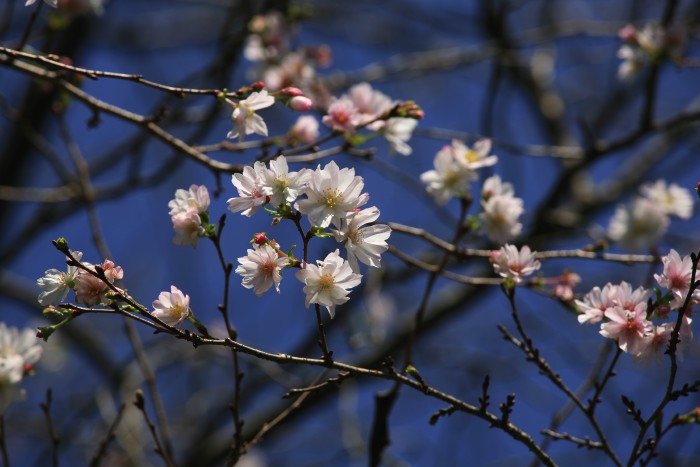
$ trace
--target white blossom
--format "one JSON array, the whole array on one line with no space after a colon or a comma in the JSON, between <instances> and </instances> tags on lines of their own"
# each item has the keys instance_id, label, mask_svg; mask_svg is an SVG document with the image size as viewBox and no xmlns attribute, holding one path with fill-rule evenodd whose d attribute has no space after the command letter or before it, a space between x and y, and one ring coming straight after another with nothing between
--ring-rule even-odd
<instances>
[{"instance_id":1,"label":"white blossom","mask_svg":"<svg viewBox=\"0 0 700 467\"><path fill-rule=\"evenodd\" d=\"M475 172L465 165L458 162L451 151L444 148L437 153L434 159L434 170L430 170L422 173L420 177L421 181L427 185L426 189L438 205L443 205L447 203L452 196L456 197L465 198L470 196L470 181L478 178Z\"/></svg>"},{"instance_id":2,"label":"white blossom","mask_svg":"<svg viewBox=\"0 0 700 467\"><path fill-rule=\"evenodd\" d=\"M153 301L152 305L154 309L151 314L170 326L176 326L189 316L190 312L189 301L190 303L190 296L182 293L176 286L171 286L171 292L164 291L160 293L158 299Z\"/></svg>"},{"instance_id":3,"label":"white blossom","mask_svg":"<svg viewBox=\"0 0 700 467\"><path fill-rule=\"evenodd\" d=\"M350 290L361 282L361 275L353 272L348 262L342 259L338 249L327 255L323 261L317 261L317 265L308 264L296 273L296 277L305 285L303 290L306 295L305 302L306 308L312 303L326 307L332 319L335 313L335 306L349 301L348 295Z\"/></svg>"},{"instance_id":4,"label":"white blossom","mask_svg":"<svg viewBox=\"0 0 700 467\"><path fill-rule=\"evenodd\" d=\"M50 269L45 272L45 275L37 280L37 285L45 290L39 294L38 299L39 303L44 306L54 305L65 300L69 290L75 286L74 281L78 270L77 266L69 265L66 272L62 272L55 269ZM71 251L71 253L76 260L80 261L83 254L79 251Z\"/></svg>"},{"instance_id":5,"label":"white blossom","mask_svg":"<svg viewBox=\"0 0 700 467\"><path fill-rule=\"evenodd\" d=\"M210 199L207 187L194 184L187 190L181 189L177 189L175 193L175 198L169 201L168 206L170 208L169 215L174 216L192 210L196 211L198 213L202 213L208 210L210 203Z\"/></svg>"},{"instance_id":6,"label":"white blossom","mask_svg":"<svg viewBox=\"0 0 700 467\"><path fill-rule=\"evenodd\" d=\"M389 226L383 224L361 227L365 224L376 221L380 213L377 207L372 207L356 212L350 212L341 220L337 230L332 230L337 242L344 242L348 253L348 260L354 272L359 272L358 260L367 265L380 268L381 254L389 248L386 241L392 233Z\"/></svg>"},{"instance_id":7,"label":"white blossom","mask_svg":"<svg viewBox=\"0 0 700 467\"><path fill-rule=\"evenodd\" d=\"M482 201L483 212L480 214L485 232L489 239L495 243L502 244L517 237L522 232L522 225L519 220L524 211L522 199L513 196L498 195L489 197L487 201Z\"/></svg>"},{"instance_id":8,"label":"white blossom","mask_svg":"<svg viewBox=\"0 0 700 467\"><path fill-rule=\"evenodd\" d=\"M412 149L407 143L410 139L417 124L417 120L410 118L403 118L395 117L387 120L383 129L383 133L385 137L390 144L392 150L403 155L409 155L412 153Z\"/></svg>"},{"instance_id":9,"label":"white blossom","mask_svg":"<svg viewBox=\"0 0 700 467\"><path fill-rule=\"evenodd\" d=\"M21 331L14 327L7 327L4 322L0 322L0 416L3 414L12 401L20 399L25 395L19 384L24 376L40 358L43 349L37 342L36 331L28 328Z\"/></svg>"},{"instance_id":10,"label":"white blossom","mask_svg":"<svg viewBox=\"0 0 700 467\"><path fill-rule=\"evenodd\" d=\"M692 216L694 204L693 197L688 189L683 188L674 183L667 185L666 180L659 180L653 183L643 184L639 191L648 199L656 203L666 214L684 219L688 219Z\"/></svg>"},{"instance_id":11,"label":"white blossom","mask_svg":"<svg viewBox=\"0 0 700 467\"><path fill-rule=\"evenodd\" d=\"M608 228L608 235L612 241L620 242L624 246L634 249L655 245L666 231L670 221L666 213L659 207L657 203L646 198L635 198L629 205L618 206Z\"/></svg>"},{"instance_id":12,"label":"white blossom","mask_svg":"<svg viewBox=\"0 0 700 467\"><path fill-rule=\"evenodd\" d=\"M351 211L365 204L369 198L369 194L361 193L364 186L363 178L355 175L354 168L346 168L340 169L335 162L331 161L322 170L319 165L316 170L308 174L307 185L304 193L308 198L296 201L295 208L303 214L307 215L313 226L328 227L332 222L337 225L347 212Z\"/></svg>"},{"instance_id":13,"label":"white blossom","mask_svg":"<svg viewBox=\"0 0 700 467\"><path fill-rule=\"evenodd\" d=\"M255 133L264 136L268 136L268 129L263 119L255 111L272 106L275 101L274 97L268 95L268 91L264 89L258 92L252 92L249 97L239 102L232 114L232 119L234 122L234 127L227 135L228 138L234 138L238 136L240 141L243 141L245 135Z\"/></svg>"},{"instance_id":14,"label":"white blossom","mask_svg":"<svg viewBox=\"0 0 700 467\"><path fill-rule=\"evenodd\" d=\"M276 207L285 202L293 203L301 193L305 186L309 174L307 169L297 172L289 172L287 162L285 156L279 156L278 158L270 161L269 169L260 172L260 184L263 194L270 196L270 203Z\"/></svg>"}]
</instances>

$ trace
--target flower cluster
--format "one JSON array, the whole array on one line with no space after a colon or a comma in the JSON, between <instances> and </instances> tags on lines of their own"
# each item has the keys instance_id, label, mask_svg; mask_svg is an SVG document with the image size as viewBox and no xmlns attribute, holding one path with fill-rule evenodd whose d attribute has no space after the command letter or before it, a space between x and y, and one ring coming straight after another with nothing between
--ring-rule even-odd
<instances>
[{"instance_id":1,"label":"flower cluster","mask_svg":"<svg viewBox=\"0 0 700 467\"><path fill-rule=\"evenodd\" d=\"M634 356L637 361L643 360L648 363L653 357L658 361L669 342L675 321L655 323L651 320L661 320L668 318L669 310L676 309L683 313L679 336L680 340L679 351L693 338L691 326L692 320L689 309L681 310L689 292L693 265L690 256L681 257L675 250L671 250L668 255L662 258L663 272L654 276L659 286L668 290L667 294L654 302L650 300L653 292L642 287L633 290L632 286L624 281L619 284L608 283L601 288L595 287L579 300L574 300L579 313L578 320L581 324L595 324L601 322L600 335L616 340L621 350Z\"/></svg>"},{"instance_id":2,"label":"flower cluster","mask_svg":"<svg viewBox=\"0 0 700 467\"><path fill-rule=\"evenodd\" d=\"M620 30L618 34L623 43L618 52L618 58L623 60L618 69L618 77L623 80L629 80L633 78L645 67L653 63L657 63L666 56L674 56L679 54L681 40L677 32L673 30L666 30L658 24L647 24L640 31L632 25L627 25Z\"/></svg>"},{"instance_id":3,"label":"flower cluster","mask_svg":"<svg viewBox=\"0 0 700 467\"><path fill-rule=\"evenodd\" d=\"M33 364L37 362L41 355L43 348L37 344L36 332L28 328L21 331L13 327L7 327L4 322L0 322L0 417L4 414L10 403L23 397L24 393L19 386L24 376L31 373L33 369Z\"/></svg>"},{"instance_id":4,"label":"flower cluster","mask_svg":"<svg viewBox=\"0 0 700 467\"><path fill-rule=\"evenodd\" d=\"M208 210L210 202L209 194L206 187L192 184L189 190L179 189L175 191L175 198L168 202L169 212L175 233L175 237L172 242L177 245L188 245L197 246L199 238L207 235L207 229L209 218Z\"/></svg>"},{"instance_id":5,"label":"flower cluster","mask_svg":"<svg viewBox=\"0 0 700 467\"><path fill-rule=\"evenodd\" d=\"M37 279L37 285L45 290L38 295L38 302L45 306L55 305L64 300L70 290L74 290L76 302L89 306L93 306L100 303L107 304L112 300L107 296L110 288L99 276L103 276L110 285L123 278L123 269L110 260L106 260L101 264L96 266L90 263L81 263L85 269L70 265L65 273L54 269L46 270L44 277ZM71 252L74 259L79 262L82 257L82 252ZM102 272L98 274L98 268Z\"/></svg>"},{"instance_id":6,"label":"flower cluster","mask_svg":"<svg viewBox=\"0 0 700 467\"><path fill-rule=\"evenodd\" d=\"M347 251L347 261L341 258L338 252L331 254L316 265L304 264L282 252L277 244L262 235L257 236L247 256L238 258L239 266L235 272L243 277L244 287L253 289L256 295L261 295L273 286L279 292L282 269L294 265L308 271L296 275L306 285L307 305L314 303L324 306L333 314L333 305L346 302L348 289L359 283L359 262L374 267L380 267L381 255L388 247L386 242L392 230L386 225L370 225L378 219L380 213L377 207L361 209L369 200L369 195L362 192L364 185L362 177L356 176L353 168L341 168L333 161L314 170L306 169L296 172L290 172L285 157L281 156L269 162L269 167L258 161L251 167L246 167L242 173L233 175L232 182L238 191L238 196L228 200L229 210L251 217L262 206L270 205L270 212L282 218L297 219L299 215L305 215L317 236L332 236L340 243L344 243ZM332 227L330 234L321 234L323 229Z\"/></svg>"},{"instance_id":7,"label":"flower cluster","mask_svg":"<svg viewBox=\"0 0 700 467\"><path fill-rule=\"evenodd\" d=\"M690 191L673 183L669 185L662 179L655 182L643 185L640 190L642 196L638 196L625 206L618 206L611 220L608 229L608 235L610 239L632 249L638 249L654 246L666 231L670 223L670 217L677 217L683 219L689 219L693 211L693 202Z\"/></svg>"},{"instance_id":8,"label":"flower cluster","mask_svg":"<svg viewBox=\"0 0 700 467\"><path fill-rule=\"evenodd\" d=\"M392 151L405 155L411 155L412 149L407 143L410 139L417 124L416 118L421 118L422 113L414 113L412 117L404 116L394 116L391 111L400 104L379 91L372 88L369 83L363 82L351 87L347 93L338 98L332 98L322 122L333 130L346 133L354 133L360 126L383 134L389 143Z\"/></svg>"}]
</instances>

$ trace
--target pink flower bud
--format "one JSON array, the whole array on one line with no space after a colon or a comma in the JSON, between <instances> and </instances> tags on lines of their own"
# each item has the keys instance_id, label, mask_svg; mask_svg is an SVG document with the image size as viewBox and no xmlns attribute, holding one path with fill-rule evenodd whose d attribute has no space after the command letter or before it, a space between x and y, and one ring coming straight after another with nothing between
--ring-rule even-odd
<instances>
[{"instance_id":1,"label":"pink flower bud","mask_svg":"<svg viewBox=\"0 0 700 467\"><path fill-rule=\"evenodd\" d=\"M258 245L263 245L267 243L268 241L267 237L266 237L265 233L260 233L255 235L254 239L254 243Z\"/></svg>"},{"instance_id":2,"label":"pink flower bud","mask_svg":"<svg viewBox=\"0 0 700 467\"><path fill-rule=\"evenodd\" d=\"M313 102L308 97L304 96L297 96L292 98L289 102L289 107L294 110L301 112L305 112L311 109Z\"/></svg>"},{"instance_id":3,"label":"pink flower bud","mask_svg":"<svg viewBox=\"0 0 700 467\"><path fill-rule=\"evenodd\" d=\"M282 95L288 96L290 97L303 96L304 92L298 88L294 87L285 87L279 91L279 94Z\"/></svg>"},{"instance_id":4,"label":"pink flower bud","mask_svg":"<svg viewBox=\"0 0 700 467\"><path fill-rule=\"evenodd\" d=\"M635 42L637 33L636 28L632 25L628 24L618 31L618 35L624 42L631 43Z\"/></svg>"}]
</instances>

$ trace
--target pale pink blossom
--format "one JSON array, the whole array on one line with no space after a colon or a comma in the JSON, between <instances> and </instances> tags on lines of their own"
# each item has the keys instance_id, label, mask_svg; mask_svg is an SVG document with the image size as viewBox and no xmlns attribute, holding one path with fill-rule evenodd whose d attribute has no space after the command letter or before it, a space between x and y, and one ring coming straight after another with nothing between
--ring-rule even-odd
<instances>
[{"instance_id":1,"label":"pale pink blossom","mask_svg":"<svg viewBox=\"0 0 700 467\"><path fill-rule=\"evenodd\" d=\"M310 86L316 74L314 67L309 62L305 55L297 52L288 52L283 57L279 63L267 66L262 74L266 87L272 90L277 90L290 85L294 84L305 88Z\"/></svg>"},{"instance_id":2,"label":"pale pink blossom","mask_svg":"<svg viewBox=\"0 0 700 467\"><path fill-rule=\"evenodd\" d=\"M346 97L339 99L333 99L327 111L327 115L322 118L322 122L333 130L344 132L354 132L356 128L362 121L357 109L351 100Z\"/></svg>"},{"instance_id":3,"label":"pale pink blossom","mask_svg":"<svg viewBox=\"0 0 700 467\"><path fill-rule=\"evenodd\" d=\"M620 349L634 356L640 354L644 347L646 335L652 331L652 323L646 320L646 313L647 307L646 303L640 303L631 311L627 310L619 306L608 308L605 312L605 317L610 320L601 325L600 335L616 340Z\"/></svg>"},{"instance_id":4,"label":"pale pink blossom","mask_svg":"<svg viewBox=\"0 0 700 467\"><path fill-rule=\"evenodd\" d=\"M651 329L644 337L639 354L635 356L635 361L643 361L644 366L648 366L653 359L657 364L661 363L663 355L668 346L673 328L673 323L664 323L659 325L652 325Z\"/></svg>"},{"instance_id":5,"label":"pale pink blossom","mask_svg":"<svg viewBox=\"0 0 700 467\"><path fill-rule=\"evenodd\" d=\"M45 275L37 280L37 285L45 290L39 294L38 299L39 303L45 306L54 305L65 300L69 290L75 286L74 281L78 271L77 266L69 265L66 272L62 272L56 269L50 269L45 271ZM82 252L78 251L70 251L74 258L79 262L82 257Z\"/></svg>"},{"instance_id":6,"label":"pale pink blossom","mask_svg":"<svg viewBox=\"0 0 700 467\"><path fill-rule=\"evenodd\" d=\"M693 266L691 257L687 255L682 258L674 249L671 249L668 255L662 258L663 268L663 273L660 275L655 273L654 277L659 285L670 290L674 297L671 306L674 308L682 306L690 288Z\"/></svg>"},{"instance_id":7,"label":"pale pink blossom","mask_svg":"<svg viewBox=\"0 0 700 467\"><path fill-rule=\"evenodd\" d=\"M154 309L151 314L165 323L171 326L176 326L189 316L190 312L190 297L173 285L170 292L163 291L159 295L158 299L153 301L152 305Z\"/></svg>"},{"instance_id":8,"label":"pale pink blossom","mask_svg":"<svg viewBox=\"0 0 700 467\"><path fill-rule=\"evenodd\" d=\"M305 96L296 96L290 99L288 104L291 109L300 112L304 112L308 111L312 108L313 104L312 100Z\"/></svg>"},{"instance_id":9,"label":"pale pink blossom","mask_svg":"<svg viewBox=\"0 0 700 467\"><path fill-rule=\"evenodd\" d=\"M612 298L612 291L617 287L608 282L602 289L596 286L584 296L582 300L574 300L579 312L578 321L582 324L595 324L603 319L605 311L609 308L616 305Z\"/></svg>"},{"instance_id":10,"label":"pale pink blossom","mask_svg":"<svg viewBox=\"0 0 700 467\"><path fill-rule=\"evenodd\" d=\"M77 302L89 306L93 306L102 303L109 303L106 294L110 289L104 281L87 271L80 269L74 280L75 286L75 297ZM123 271L121 267L116 265L110 260L105 260L100 267L103 271L105 277L110 284L123 278ZM89 263L82 263L91 271L96 272L96 267Z\"/></svg>"},{"instance_id":11,"label":"pale pink blossom","mask_svg":"<svg viewBox=\"0 0 700 467\"><path fill-rule=\"evenodd\" d=\"M312 225L326 228L332 223L338 225L339 221L344 218L347 212L352 211L365 204L369 198L369 194L361 193L364 186L363 178L355 175L354 168L346 168L340 169L335 162L331 161L322 170L319 165L316 170L309 173L305 193L308 199L303 199L296 202L295 207L303 214L307 215Z\"/></svg>"},{"instance_id":12,"label":"pale pink blossom","mask_svg":"<svg viewBox=\"0 0 700 467\"><path fill-rule=\"evenodd\" d=\"M515 245L506 244L498 250L492 252L491 258L495 272L505 278L511 279L516 283L520 283L528 276L540 269L541 264L536 258L536 252L532 252L527 244L519 250Z\"/></svg>"},{"instance_id":13,"label":"pale pink blossom","mask_svg":"<svg viewBox=\"0 0 700 467\"><path fill-rule=\"evenodd\" d=\"M387 240L391 234L391 230L389 226L382 224L361 227L365 224L376 221L380 213L377 207L371 207L357 212L353 211L346 213L346 217L341 219L337 230L332 230L336 240L345 244L348 255L348 260L354 272L359 272L358 260L367 265L374 267L380 267L381 256L388 248Z\"/></svg>"},{"instance_id":14,"label":"pale pink blossom","mask_svg":"<svg viewBox=\"0 0 700 467\"><path fill-rule=\"evenodd\" d=\"M613 287L610 293L611 300L618 306L628 311L634 311L640 303L646 305L651 295L651 291L641 286L633 290L631 284L623 281L618 285Z\"/></svg>"},{"instance_id":15,"label":"pale pink blossom","mask_svg":"<svg viewBox=\"0 0 700 467\"><path fill-rule=\"evenodd\" d=\"M280 257L274 248L266 244L256 249L251 249L247 250L247 256L238 258L240 265L236 268L235 272L243 277L242 284L245 288L253 288L256 295L260 296L268 290L274 284L276 291L280 292L281 271L289 262L288 257Z\"/></svg>"},{"instance_id":16,"label":"pale pink blossom","mask_svg":"<svg viewBox=\"0 0 700 467\"><path fill-rule=\"evenodd\" d=\"M307 264L296 273L296 277L305 285L303 290L306 295L305 302L306 308L312 303L326 307L331 317L334 317L336 305L346 303L349 299L348 295L351 289L360 284L362 275L353 272L348 262L342 259L339 254L339 249L327 255L323 261L317 261L317 265Z\"/></svg>"},{"instance_id":17,"label":"pale pink blossom","mask_svg":"<svg viewBox=\"0 0 700 467\"><path fill-rule=\"evenodd\" d=\"M189 210L191 211L182 212L172 216L171 219L175 233L175 237L173 239L173 244L183 246L191 245L195 248L198 244L199 237L204 235L205 231L199 213L195 210Z\"/></svg>"},{"instance_id":18,"label":"pale pink blossom","mask_svg":"<svg viewBox=\"0 0 700 467\"><path fill-rule=\"evenodd\" d=\"M181 189L177 189L175 193L175 198L169 201L168 206L170 209L169 215L173 216L193 210L198 213L202 213L208 210L210 203L210 198L206 186L193 184L188 190Z\"/></svg>"},{"instance_id":19,"label":"pale pink blossom","mask_svg":"<svg viewBox=\"0 0 700 467\"><path fill-rule=\"evenodd\" d=\"M242 215L250 217L256 212L258 208L266 202L266 197L263 192L261 184L261 180L264 176L266 169L264 163L256 161L253 167L248 166L244 167L243 172L232 175L232 183L238 191L239 196L228 199L228 209L233 212L243 211Z\"/></svg>"},{"instance_id":20,"label":"pale pink blossom","mask_svg":"<svg viewBox=\"0 0 700 467\"><path fill-rule=\"evenodd\" d=\"M392 107L393 103L391 99L380 91L373 89L369 83L365 82L352 86L348 91L347 96L353 103L359 114L359 124L366 124L373 120L377 121L368 124L367 128L374 131L378 130L385 126L385 121L376 119Z\"/></svg>"},{"instance_id":21,"label":"pale pink blossom","mask_svg":"<svg viewBox=\"0 0 700 467\"><path fill-rule=\"evenodd\" d=\"M239 137L239 141L243 141L245 135L255 133L264 136L268 136L268 129L263 119L255 111L272 106L275 101L274 97L268 95L268 91L264 89L258 92L253 92L245 99L240 101L235 108L232 114L232 119L234 122L234 127L227 135L228 138L232 138Z\"/></svg>"},{"instance_id":22,"label":"pale pink blossom","mask_svg":"<svg viewBox=\"0 0 700 467\"><path fill-rule=\"evenodd\" d=\"M301 143L309 144L316 140L319 136L319 124L317 119L311 115L304 115L299 117L289 132L288 135L289 144L294 145Z\"/></svg>"},{"instance_id":23,"label":"pale pink blossom","mask_svg":"<svg viewBox=\"0 0 700 467\"><path fill-rule=\"evenodd\" d=\"M421 181L427 185L426 189L431 196L435 199L436 204L443 205L447 203L451 197L466 198L470 197L470 181L477 179L478 177L475 172L457 161L454 156L450 151L444 148L437 153L434 159L434 169L422 173L420 177Z\"/></svg>"}]
</instances>

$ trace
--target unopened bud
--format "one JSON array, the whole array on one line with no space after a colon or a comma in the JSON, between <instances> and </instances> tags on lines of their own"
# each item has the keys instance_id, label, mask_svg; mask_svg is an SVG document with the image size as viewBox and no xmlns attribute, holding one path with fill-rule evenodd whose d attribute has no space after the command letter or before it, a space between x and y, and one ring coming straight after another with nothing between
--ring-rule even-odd
<instances>
[{"instance_id":1,"label":"unopened bud","mask_svg":"<svg viewBox=\"0 0 700 467\"><path fill-rule=\"evenodd\" d=\"M421 119L424 117L424 113L422 109L413 101L406 101L400 103L393 107L389 113L389 118L394 117Z\"/></svg>"},{"instance_id":2,"label":"unopened bud","mask_svg":"<svg viewBox=\"0 0 700 467\"><path fill-rule=\"evenodd\" d=\"M265 233L263 232L259 233L254 236L253 243L260 246L265 244L268 243L268 238L267 238Z\"/></svg>"},{"instance_id":3,"label":"unopened bud","mask_svg":"<svg viewBox=\"0 0 700 467\"><path fill-rule=\"evenodd\" d=\"M279 95L289 96L290 97L303 96L304 92L298 88L294 87L285 87L278 92Z\"/></svg>"},{"instance_id":4,"label":"unopened bud","mask_svg":"<svg viewBox=\"0 0 700 467\"><path fill-rule=\"evenodd\" d=\"M636 42L637 38L637 33L636 28L632 25L628 24L618 31L618 37L622 40L627 43L632 43Z\"/></svg>"},{"instance_id":5,"label":"unopened bud","mask_svg":"<svg viewBox=\"0 0 700 467\"><path fill-rule=\"evenodd\" d=\"M296 96L291 99L288 104L291 109L301 112L305 112L311 109L314 103L308 97L304 96Z\"/></svg>"}]
</instances>

